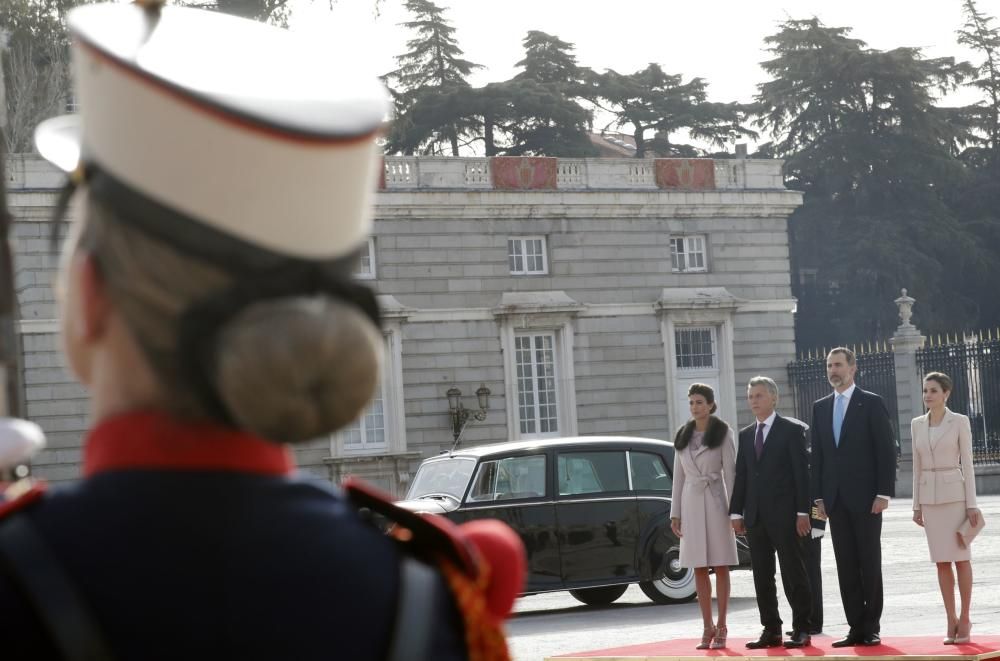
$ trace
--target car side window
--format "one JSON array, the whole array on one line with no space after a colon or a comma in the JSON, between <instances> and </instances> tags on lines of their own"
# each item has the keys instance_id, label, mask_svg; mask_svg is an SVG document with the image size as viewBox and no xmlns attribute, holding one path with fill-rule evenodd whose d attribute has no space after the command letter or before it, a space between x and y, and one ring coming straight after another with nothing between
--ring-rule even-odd
<instances>
[{"instance_id":1,"label":"car side window","mask_svg":"<svg viewBox=\"0 0 1000 661\"><path fill-rule=\"evenodd\" d=\"M546 461L545 455L531 455L506 458L482 462L478 468L467 501L478 502L542 497L546 495L545 485Z\"/></svg>"},{"instance_id":2,"label":"car side window","mask_svg":"<svg viewBox=\"0 0 1000 661\"><path fill-rule=\"evenodd\" d=\"M630 452L630 460L633 489L638 491L642 490L653 491L672 491L672 479L661 456L657 454L641 452Z\"/></svg>"},{"instance_id":3,"label":"car side window","mask_svg":"<svg viewBox=\"0 0 1000 661\"><path fill-rule=\"evenodd\" d=\"M609 452L571 452L559 454L557 463L559 496L569 495L622 491L628 490L625 456L624 452L607 451Z\"/></svg>"}]
</instances>

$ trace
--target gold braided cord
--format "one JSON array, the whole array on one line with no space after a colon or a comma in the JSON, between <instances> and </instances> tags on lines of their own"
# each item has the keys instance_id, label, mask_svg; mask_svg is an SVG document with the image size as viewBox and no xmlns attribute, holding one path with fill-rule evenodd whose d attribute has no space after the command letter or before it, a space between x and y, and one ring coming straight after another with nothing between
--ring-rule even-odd
<instances>
[{"instance_id":1,"label":"gold braided cord","mask_svg":"<svg viewBox=\"0 0 1000 661\"><path fill-rule=\"evenodd\" d=\"M438 563L453 595L464 624L469 661L511 661L503 629L487 610L485 595L490 575L489 567L483 562L478 577L474 580L445 559Z\"/></svg>"}]
</instances>

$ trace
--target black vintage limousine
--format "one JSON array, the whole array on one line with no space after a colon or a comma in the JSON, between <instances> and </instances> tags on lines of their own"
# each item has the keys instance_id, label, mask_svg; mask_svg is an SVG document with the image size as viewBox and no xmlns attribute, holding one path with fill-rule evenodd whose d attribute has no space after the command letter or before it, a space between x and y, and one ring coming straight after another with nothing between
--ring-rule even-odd
<instances>
[{"instance_id":1,"label":"black vintage limousine","mask_svg":"<svg viewBox=\"0 0 1000 661\"><path fill-rule=\"evenodd\" d=\"M480 518L502 519L521 535L528 553L528 576L524 594L568 590L577 600L590 605L608 604L621 596L632 582L656 603L680 603L695 597L694 572L678 565L679 543L670 528L669 516L674 449L671 443L661 440L627 437L577 437L511 442L461 449L425 460L418 470L405 500L399 504L411 510L442 515L458 523ZM749 551L740 539L740 566L749 566Z\"/></svg>"}]
</instances>

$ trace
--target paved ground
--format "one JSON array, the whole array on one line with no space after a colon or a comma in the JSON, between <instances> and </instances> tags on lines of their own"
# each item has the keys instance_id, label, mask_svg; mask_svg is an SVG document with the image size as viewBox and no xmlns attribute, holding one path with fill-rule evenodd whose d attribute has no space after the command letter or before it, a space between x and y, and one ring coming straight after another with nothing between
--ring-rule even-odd
<instances>
[{"instance_id":1,"label":"paved ground","mask_svg":"<svg viewBox=\"0 0 1000 661\"><path fill-rule=\"evenodd\" d=\"M522 598L516 605L516 615L507 626L512 656L518 661L537 661L555 654L653 641L676 637L699 637L702 629L697 605L659 606L650 602L635 585L611 607L587 608L564 592ZM896 499L885 514L883 534L883 574L885 582L885 610L882 622L883 637L888 639L895 635L943 635L945 622L933 566L929 561L923 530L912 523L910 499ZM974 543L973 633L1000 634L1000 496L981 497L980 504L988 527ZM760 629L750 571L734 571L729 623L730 635L746 637L757 635ZM827 537L823 548L825 629L828 635L840 637L847 629L837 587L832 544ZM782 595L781 609L786 622L790 623L790 611Z\"/></svg>"}]
</instances>

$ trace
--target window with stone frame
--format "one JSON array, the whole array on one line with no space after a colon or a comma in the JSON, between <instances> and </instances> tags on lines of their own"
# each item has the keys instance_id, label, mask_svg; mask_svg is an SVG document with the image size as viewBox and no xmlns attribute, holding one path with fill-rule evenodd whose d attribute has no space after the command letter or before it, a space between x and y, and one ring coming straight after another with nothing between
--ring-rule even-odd
<instances>
[{"instance_id":1,"label":"window with stone frame","mask_svg":"<svg viewBox=\"0 0 1000 661\"><path fill-rule=\"evenodd\" d=\"M542 236L530 236L526 237L512 237L508 239L508 259L509 271L511 275L542 275L548 273L548 268L546 250L546 239Z\"/></svg>"},{"instance_id":2,"label":"window with stone frame","mask_svg":"<svg viewBox=\"0 0 1000 661\"><path fill-rule=\"evenodd\" d=\"M376 278L375 255L375 251L374 238L369 237L365 245L362 249L360 253L356 270L353 275L356 279L372 280Z\"/></svg>"},{"instance_id":3,"label":"window with stone frame","mask_svg":"<svg viewBox=\"0 0 1000 661\"><path fill-rule=\"evenodd\" d=\"M391 319L386 319L383 331L385 359L373 397L361 415L350 424L331 435L331 456L338 457L372 454L377 455L406 452L405 425L401 371L400 330Z\"/></svg>"},{"instance_id":4,"label":"window with stone frame","mask_svg":"<svg viewBox=\"0 0 1000 661\"><path fill-rule=\"evenodd\" d=\"M563 290L552 291L504 292L495 313L498 322L504 378L505 411L509 440L578 435L574 359L574 318L584 306L567 295Z\"/></svg>"},{"instance_id":5,"label":"window with stone frame","mask_svg":"<svg viewBox=\"0 0 1000 661\"><path fill-rule=\"evenodd\" d=\"M704 272L708 271L707 260L707 238L703 235L676 236L670 239L671 255L671 268L673 272Z\"/></svg>"},{"instance_id":6,"label":"window with stone frame","mask_svg":"<svg viewBox=\"0 0 1000 661\"><path fill-rule=\"evenodd\" d=\"M359 450L364 451L381 450L386 447L386 422L385 399L383 388L380 382L372 400L361 416L343 430L343 446L345 450Z\"/></svg>"},{"instance_id":7,"label":"window with stone frame","mask_svg":"<svg viewBox=\"0 0 1000 661\"><path fill-rule=\"evenodd\" d=\"M711 327L687 327L675 329L675 356L677 370L711 369L717 367L716 360L715 329Z\"/></svg>"},{"instance_id":8,"label":"window with stone frame","mask_svg":"<svg viewBox=\"0 0 1000 661\"><path fill-rule=\"evenodd\" d=\"M521 437L558 435L559 431L559 417L557 389L556 336L552 333L515 334L515 359L517 379L518 417Z\"/></svg>"}]
</instances>

